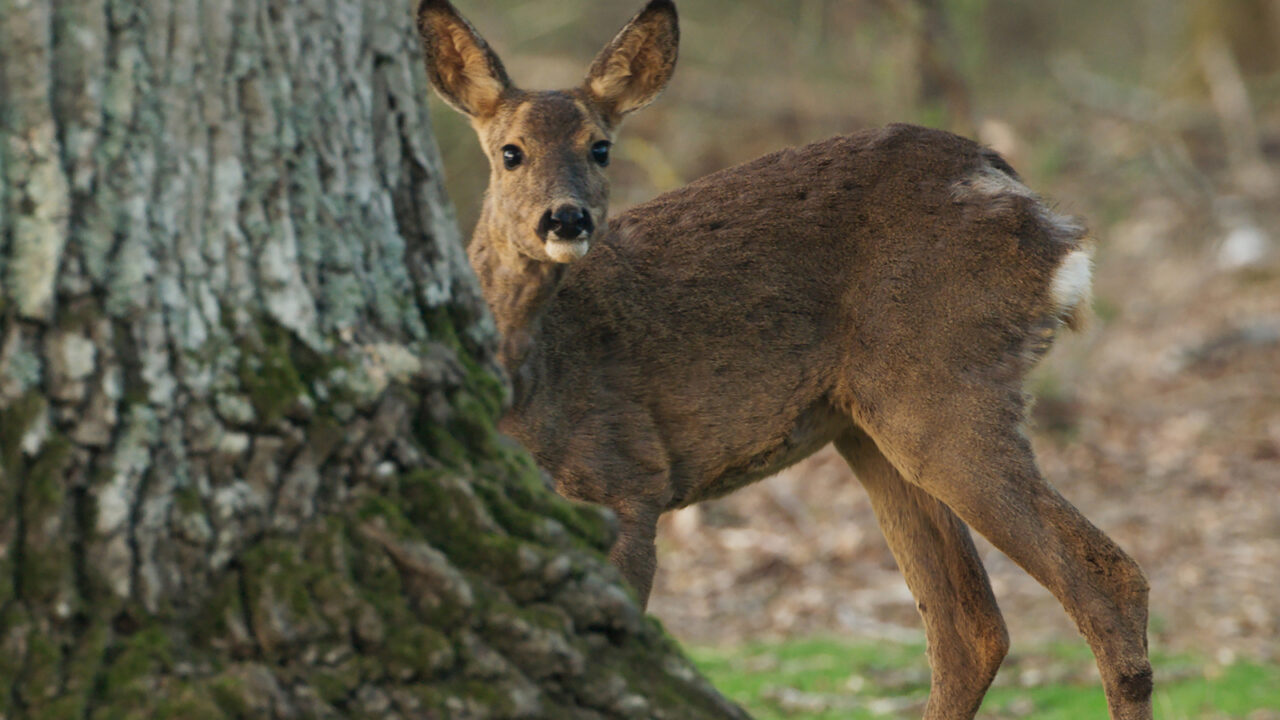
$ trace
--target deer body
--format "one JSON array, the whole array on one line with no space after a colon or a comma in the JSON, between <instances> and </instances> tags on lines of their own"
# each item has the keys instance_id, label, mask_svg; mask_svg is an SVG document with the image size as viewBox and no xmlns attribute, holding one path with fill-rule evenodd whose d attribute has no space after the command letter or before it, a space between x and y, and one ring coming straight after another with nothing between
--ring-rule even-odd
<instances>
[{"instance_id":1,"label":"deer body","mask_svg":"<svg viewBox=\"0 0 1280 720\"><path fill-rule=\"evenodd\" d=\"M954 135L910 126L896 126L771 155L703 179L622 214L584 259L568 267L523 364L512 368L516 397L502 427L532 450L565 495L600 502L602 497L660 498L662 512L714 497L781 470L837 438L852 426L850 415L883 405L883 378L914 367L921 347L951 341L950 357L967 357L974 372L1022 359L1028 348L1008 346L1010 336L1036 339L1035 328L1058 325L1048 280L1064 256L1079 247L1077 233L1053 238L1050 227L1026 244L997 227L1029 221L1014 203L993 211L991 196L959 197L965 180L989 167L990 153ZM602 473L598 448L632 448L637 457L618 457L626 466ZM1030 298L1008 292L1011 276L1025 282L1039 276L1042 292ZM649 467L648 476L636 477L636 464Z\"/></svg>"},{"instance_id":2,"label":"deer body","mask_svg":"<svg viewBox=\"0 0 1280 720\"><path fill-rule=\"evenodd\" d=\"M949 133L900 124L784 151L711 175L608 220L603 166L620 118L650 101L672 75L677 32L671 0L652 0L600 54L582 87L553 93L516 90L489 47L445 0L424 0L418 10L430 76L443 97L471 117L492 164L491 185L468 252L503 339L499 357L512 378L514 398L501 427L523 443L552 475L561 495L611 507L619 518L619 537L610 557L646 602L655 568L654 533L660 513L719 495L773 474L833 441L865 488L926 625L933 678L925 718L972 718L1008 647L1007 632L966 525L978 530L1057 595L1095 651L1113 719L1150 719L1151 670L1146 653L1146 581L1136 564L1041 478L1024 432L1023 379L1064 324L1072 325L1088 301L1090 261L1082 227L1049 209L997 154Z\"/></svg>"}]
</instances>

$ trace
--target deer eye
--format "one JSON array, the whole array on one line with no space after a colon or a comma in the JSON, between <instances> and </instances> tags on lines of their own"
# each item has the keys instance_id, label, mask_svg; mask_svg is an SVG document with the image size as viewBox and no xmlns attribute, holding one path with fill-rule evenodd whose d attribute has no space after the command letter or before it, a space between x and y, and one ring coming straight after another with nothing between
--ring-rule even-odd
<instances>
[{"instance_id":1,"label":"deer eye","mask_svg":"<svg viewBox=\"0 0 1280 720\"><path fill-rule=\"evenodd\" d=\"M522 150L518 146L509 144L502 148L502 154L504 167L508 170L512 170L521 165L524 159L524 155Z\"/></svg>"},{"instance_id":2,"label":"deer eye","mask_svg":"<svg viewBox=\"0 0 1280 720\"><path fill-rule=\"evenodd\" d=\"M599 141L592 146L591 151L593 159L602 167L609 165L609 153L611 145L610 141Z\"/></svg>"}]
</instances>

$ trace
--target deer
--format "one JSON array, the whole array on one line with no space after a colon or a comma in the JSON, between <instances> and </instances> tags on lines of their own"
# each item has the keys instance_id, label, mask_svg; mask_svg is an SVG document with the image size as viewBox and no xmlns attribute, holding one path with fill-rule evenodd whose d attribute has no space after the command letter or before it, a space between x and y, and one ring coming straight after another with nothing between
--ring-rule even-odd
<instances>
[{"instance_id":1,"label":"deer","mask_svg":"<svg viewBox=\"0 0 1280 720\"><path fill-rule=\"evenodd\" d=\"M617 538L608 556L645 607L656 568L655 531L661 514L724 494L772 475L833 442L863 487L924 624L932 678L925 719L973 718L1009 647L1009 635L969 529L976 530L1054 594L1091 645L1112 719L1151 719L1152 670L1147 651L1148 582L1138 564L1043 478L1028 438L1025 378L1062 331L1080 326L1091 302L1093 244L1081 223L1052 209L995 151L948 132L898 123L785 150L709 175L610 218L606 170L622 119L652 102L673 78L680 38L674 1L650 0L599 53L576 88L535 92L514 86L497 54L448 0L420 0L416 16L429 81L445 102L468 117L490 165L490 181L467 253L499 333L497 358L511 380L511 398L498 427L528 449L565 498L605 506L617 517Z\"/></svg>"}]
</instances>

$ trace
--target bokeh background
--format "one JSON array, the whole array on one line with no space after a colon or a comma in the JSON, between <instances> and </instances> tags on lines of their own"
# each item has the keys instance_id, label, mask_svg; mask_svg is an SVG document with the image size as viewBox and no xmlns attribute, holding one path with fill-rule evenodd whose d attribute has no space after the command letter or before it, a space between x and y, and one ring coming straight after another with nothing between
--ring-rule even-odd
<instances>
[{"instance_id":1,"label":"bokeh background","mask_svg":"<svg viewBox=\"0 0 1280 720\"><path fill-rule=\"evenodd\" d=\"M657 103L629 120L614 155L614 212L699 177L775 149L894 121L910 121L970 134L1004 154L1033 187L1088 223L1098 243L1095 320L1086 332L1063 338L1033 380L1035 444L1045 473L1074 503L1140 561L1152 581L1152 648L1227 667L1240 659L1275 664L1280 656L1280 0L1058 0L682 0L682 57L672 86ZM659 532L660 568L650 609L683 643L735 646L781 638L845 635L867 641L921 641L916 612L859 486L837 455L827 450L781 475L724 499L670 515ZM532 89L576 85L593 55L640 5L639 0L460 0L459 6L499 51L516 83ZM1055 600L997 551L980 544L1017 651L1036 644L1080 641ZM463 231L474 222L489 170L465 121L437 101L434 117Z\"/></svg>"}]
</instances>

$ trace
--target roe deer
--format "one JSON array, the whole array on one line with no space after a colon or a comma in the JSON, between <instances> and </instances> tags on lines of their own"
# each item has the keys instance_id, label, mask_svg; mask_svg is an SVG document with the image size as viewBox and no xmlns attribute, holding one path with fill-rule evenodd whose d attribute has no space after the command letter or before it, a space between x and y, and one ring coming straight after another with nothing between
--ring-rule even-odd
<instances>
[{"instance_id":1,"label":"roe deer","mask_svg":"<svg viewBox=\"0 0 1280 720\"><path fill-rule=\"evenodd\" d=\"M925 623L933 680L925 718L972 718L1007 651L1007 631L966 525L977 530L1055 594L1096 654L1113 719L1150 719L1152 679L1146 644L1148 585L1138 565L1041 478L1025 433L1023 379L1064 324L1072 325L1089 302L1091 254L1079 224L1052 211L995 152L946 132L900 124L785 150L709 176L609 219L604 168L621 119L655 99L673 74L679 38L672 0L653 0L603 49L578 88L529 92L514 87L498 57L447 0L422 0L417 13L429 77L442 98L469 117L492 167L490 184L468 253L501 334L500 359L512 379L514 399L501 427L529 448L566 497L606 505L616 513L620 532L610 558L646 603L655 569L654 531L660 513L723 494L777 472L833 441L870 495L881 526Z\"/></svg>"}]
</instances>

